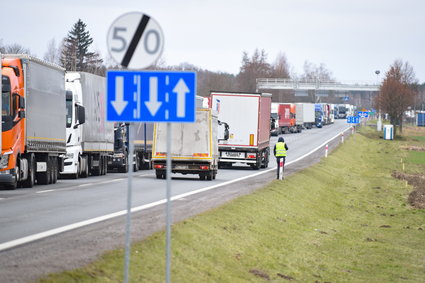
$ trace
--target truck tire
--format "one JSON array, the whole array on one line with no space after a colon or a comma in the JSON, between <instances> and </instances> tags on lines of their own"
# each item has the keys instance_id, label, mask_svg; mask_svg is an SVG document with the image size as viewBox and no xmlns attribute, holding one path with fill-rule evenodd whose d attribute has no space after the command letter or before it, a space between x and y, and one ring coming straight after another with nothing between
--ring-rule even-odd
<instances>
[{"instance_id":1,"label":"truck tire","mask_svg":"<svg viewBox=\"0 0 425 283\"><path fill-rule=\"evenodd\" d=\"M53 178L52 182L54 185L57 181L58 177L58 166L57 159L55 158L53 158L53 164L52 162L53 168Z\"/></svg>"},{"instance_id":2,"label":"truck tire","mask_svg":"<svg viewBox=\"0 0 425 283\"><path fill-rule=\"evenodd\" d=\"M157 170L156 171L156 178L158 179L162 179L162 172Z\"/></svg>"},{"instance_id":3,"label":"truck tire","mask_svg":"<svg viewBox=\"0 0 425 283\"><path fill-rule=\"evenodd\" d=\"M203 174L199 174L200 181L201 180L205 180L206 176Z\"/></svg>"},{"instance_id":4,"label":"truck tire","mask_svg":"<svg viewBox=\"0 0 425 283\"><path fill-rule=\"evenodd\" d=\"M211 181L212 179L213 181L214 175L214 171L213 170L209 172L208 173L206 176L207 180Z\"/></svg>"},{"instance_id":5,"label":"truck tire","mask_svg":"<svg viewBox=\"0 0 425 283\"><path fill-rule=\"evenodd\" d=\"M86 157L81 157L81 162L84 162L84 167L80 175L81 178L87 178L89 173L88 170L88 162Z\"/></svg>"},{"instance_id":6,"label":"truck tire","mask_svg":"<svg viewBox=\"0 0 425 283\"><path fill-rule=\"evenodd\" d=\"M31 188L34 186L35 180L35 158L33 154L30 154L25 157L28 159L28 176L27 180L23 181L22 185L26 188Z\"/></svg>"},{"instance_id":7,"label":"truck tire","mask_svg":"<svg viewBox=\"0 0 425 283\"><path fill-rule=\"evenodd\" d=\"M17 162L15 169L15 176L14 176L15 178L13 183L6 186L8 189L15 190L18 186L18 184L20 180L20 173L19 175L20 169L19 165Z\"/></svg>"},{"instance_id":8,"label":"truck tire","mask_svg":"<svg viewBox=\"0 0 425 283\"><path fill-rule=\"evenodd\" d=\"M137 172L139 169L139 163L140 161L138 155L136 155L135 165L134 163L133 168L133 172Z\"/></svg>"}]
</instances>

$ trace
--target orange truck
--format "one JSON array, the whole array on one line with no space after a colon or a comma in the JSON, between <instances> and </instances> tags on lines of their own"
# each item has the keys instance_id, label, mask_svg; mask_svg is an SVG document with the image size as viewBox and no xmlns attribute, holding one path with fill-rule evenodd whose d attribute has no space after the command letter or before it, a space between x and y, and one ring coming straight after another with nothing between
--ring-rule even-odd
<instances>
[{"instance_id":1,"label":"orange truck","mask_svg":"<svg viewBox=\"0 0 425 283\"><path fill-rule=\"evenodd\" d=\"M35 184L48 184L57 182L58 174L64 169L64 159L66 152L66 142L65 69L53 64L48 63L30 56L21 54L1 54L1 72L2 76L1 85L2 92L1 107L2 111L1 122L1 132L0 181L0 186L16 189L18 186L31 187Z\"/></svg>"}]
</instances>

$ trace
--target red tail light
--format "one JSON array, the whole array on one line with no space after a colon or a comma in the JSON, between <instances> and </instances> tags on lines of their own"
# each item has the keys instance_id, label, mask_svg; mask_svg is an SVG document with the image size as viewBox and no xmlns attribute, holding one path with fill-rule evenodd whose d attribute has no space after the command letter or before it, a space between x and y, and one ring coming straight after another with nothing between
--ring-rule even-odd
<instances>
[{"instance_id":1,"label":"red tail light","mask_svg":"<svg viewBox=\"0 0 425 283\"><path fill-rule=\"evenodd\" d=\"M207 165L201 165L200 168L202 170L209 170L209 166Z\"/></svg>"},{"instance_id":2,"label":"red tail light","mask_svg":"<svg viewBox=\"0 0 425 283\"><path fill-rule=\"evenodd\" d=\"M255 159L256 157L256 155L251 154L246 157L248 158Z\"/></svg>"},{"instance_id":3,"label":"red tail light","mask_svg":"<svg viewBox=\"0 0 425 283\"><path fill-rule=\"evenodd\" d=\"M157 169L161 169L165 167L164 165L158 164L153 166L155 167L153 168Z\"/></svg>"}]
</instances>

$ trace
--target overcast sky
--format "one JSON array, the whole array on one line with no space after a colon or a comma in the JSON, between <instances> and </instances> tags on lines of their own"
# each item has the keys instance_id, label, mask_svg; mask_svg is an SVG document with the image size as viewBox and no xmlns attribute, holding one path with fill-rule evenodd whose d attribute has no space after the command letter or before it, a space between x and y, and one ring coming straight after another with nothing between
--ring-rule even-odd
<instances>
[{"instance_id":1,"label":"overcast sky","mask_svg":"<svg viewBox=\"0 0 425 283\"><path fill-rule=\"evenodd\" d=\"M47 49L48 42L54 37L58 44L80 17L85 22L94 40L93 48L106 57L107 53L106 38L109 27L118 16L131 11L141 11L156 19L163 29L165 40L164 52L162 57L168 65L187 62L208 70L238 74L243 50L252 55L255 48L264 49L268 55L269 62L273 62L279 52L285 53L289 63L297 74L303 73L303 65L306 60L316 64L324 63L336 79L343 81L377 81L375 70L381 70L381 76L397 58L407 61L412 65L420 82L425 82L425 1L421 0L260 0L256 1L244 0L153 0L149 1L137 0L75 0L71 1L55 0L23 0L19 1L3 1L0 7L2 14L0 21L1 28L0 37L4 44L18 43L30 49L32 53L42 58Z\"/></svg>"}]
</instances>

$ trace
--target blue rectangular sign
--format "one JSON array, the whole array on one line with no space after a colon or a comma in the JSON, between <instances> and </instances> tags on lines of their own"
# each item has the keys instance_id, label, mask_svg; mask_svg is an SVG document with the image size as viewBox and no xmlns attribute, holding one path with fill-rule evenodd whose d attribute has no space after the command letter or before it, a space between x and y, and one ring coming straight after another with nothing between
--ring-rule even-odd
<instances>
[{"instance_id":1,"label":"blue rectangular sign","mask_svg":"<svg viewBox=\"0 0 425 283\"><path fill-rule=\"evenodd\" d=\"M360 123L360 117L358 116L348 116L347 119L347 123L356 124Z\"/></svg>"},{"instance_id":2,"label":"blue rectangular sign","mask_svg":"<svg viewBox=\"0 0 425 283\"><path fill-rule=\"evenodd\" d=\"M107 121L122 122L194 122L195 116L196 76L195 72L146 71L121 71L115 70L107 72Z\"/></svg>"}]
</instances>

